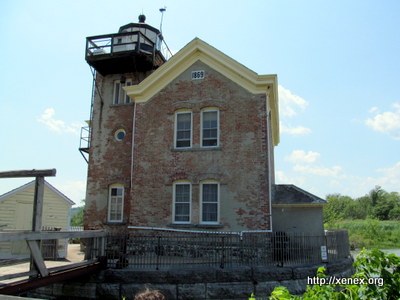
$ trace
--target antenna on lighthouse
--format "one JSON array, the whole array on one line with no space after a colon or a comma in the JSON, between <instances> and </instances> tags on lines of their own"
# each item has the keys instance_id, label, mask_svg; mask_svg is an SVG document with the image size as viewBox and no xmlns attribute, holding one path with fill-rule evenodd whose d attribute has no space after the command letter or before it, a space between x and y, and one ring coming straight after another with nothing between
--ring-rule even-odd
<instances>
[{"instance_id":1,"label":"antenna on lighthouse","mask_svg":"<svg viewBox=\"0 0 400 300\"><path fill-rule=\"evenodd\" d=\"M159 11L161 12L161 16L160 29L161 34L162 32L162 28L163 18L164 12L165 12L167 7L165 5L164 7L159 9Z\"/></svg>"}]
</instances>

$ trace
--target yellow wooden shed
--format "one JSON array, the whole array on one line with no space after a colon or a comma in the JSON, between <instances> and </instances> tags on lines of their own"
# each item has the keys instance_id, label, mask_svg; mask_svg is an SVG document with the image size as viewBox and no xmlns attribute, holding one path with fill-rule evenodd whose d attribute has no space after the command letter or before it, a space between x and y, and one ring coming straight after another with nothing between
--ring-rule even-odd
<instances>
[{"instance_id":1,"label":"yellow wooden shed","mask_svg":"<svg viewBox=\"0 0 400 300\"><path fill-rule=\"evenodd\" d=\"M33 205L35 186L35 180L0 196L0 231L8 230L32 230L32 225ZM43 230L69 230L70 216L71 206L75 203L45 180L42 221ZM0 242L0 259L21 258L29 257L29 250L25 241L16 241L14 242ZM67 240L58 240L43 245L42 252L45 256L50 255L49 251L53 253L54 258L65 258L67 255ZM52 245L52 249L48 248Z\"/></svg>"}]
</instances>

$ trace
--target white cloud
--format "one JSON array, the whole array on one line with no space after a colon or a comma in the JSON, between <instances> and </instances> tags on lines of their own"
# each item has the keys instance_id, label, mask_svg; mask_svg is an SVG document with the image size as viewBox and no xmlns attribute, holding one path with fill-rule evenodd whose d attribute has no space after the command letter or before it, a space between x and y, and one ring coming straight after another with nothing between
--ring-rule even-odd
<instances>
[{"instance_id":1,"label":"white cloud","mask_svg":"<svg viewBox=\"0 0 400 300\"><path fill-rule=\"evenodd\" d=\"M80 129L83 125L83 124L76 122L68 124L61 120L58 120L54 118L55 114L55 110L52 108L47 108L39 118L37 118L37 121L43 124L49 129L52 131L59 133L72 133L76 135L80 135Z\"/></svg>"},{"instance_id":2,"label":"white cloud","mask_svg":"<svg viewBox=\"0 0 400 300\"><path fill-rule=\"evenodd\" d=\"M367 119L365 122L366 125L371 128L375 131L383 133L388 135L397 140L400 140L400 103L393 104L394 111L387 111L382 113L378 113L372 118ZM373 107L369 112L378 112L377 108Z\"/></svg>"},{"instance_id":3,"label":"white cloud","mask_svg":"<svg viewBox=\"0 0 400 300\"><path fill-rule=\"evenodd\" d=\"M285 160L294 163L312 163L316 161L319 158L320 154L316 152L310 151L307 152L307 153L303 150L294 150L290 155L285 157Z\"/></svg>"},{"instance_id":4,"label":"white cloud","mask_svg":"<svg viewBox=\"0 0 400 300\"><path fill-rule=\"evenodd\" d=\"M377 113L379 110L379 108L374 106L375 107L370 108L369 113Z\"/></svg>"},{"instance_id":5,"label":"white cloud","mask_svg":"<svg viewBox=\"0 0 400 300\"><path fill-rule=\"evenodd\" d=\"M325 167L321 166L317 166L303 165L298 164L293 167L293 171L308 174L321 176L328 177L338 177L341 175L342 171L342 167L340 166L334 166L330 168Z\"/></svg>"},{"instance_id":6,"label":"white cloud","mask_svg":"<svg viewBox=\"0 0 400 300\"><path fill-rule=\"evenodd\" d=\"M297 126L293 127L289 125L289 126L286 125L281 122L280 123L280 132L282 133L286 133L292 135L305 135L311 133L311 129L303 126Z\"/></svg>"},{"instance_id":7,"label":"white cloud","mask_svg":"<svg viewBox=\"0 0 400 300\"><path fill-rule=\"evenodd\" d=\"M278 86L279 100L279 105L280 115L288 117L292 117L298 114L299 111L302 111L307 107L308 103L306 100L299 96L294 94L289 90L284 88L284 87L280 85Z\"/></svg>"},{"instance_id":8,"label":"white cloud","mask_svg":"<svg viewBox=\"0 0 400 300\"><path fill-rule=\"evenodd\" d=\"M67 182L63 182L54 184L54 186L58 189L66 196L76 203L74 204L79 206L82 205L81 200L85 199L86 191L86 182L84 181L65 181Z\"/></svg>"},{"instance_id":9,"label":"white cloud","mask_svg":"<svg viewBox=\"0 0 400 300\"><path fill-rule=\"evenodd\" d=\"M381 185L383 186L387 184L388 185L400 186L400 162L398 162L393 166L391 167L378 169L377 172L382 173L383 175L380 179L383 184Z\"/></svg>"},{"instance_id":10,"label":"white cloud","mask_svg":"<svg viewBox=\"0 0 400 300\"><path fill-rule=\"evenodd\" d=\"M298 176L298 174L295 175L297 176L290 177L286 175L283 171L277 171L275 172L276 182L279 184L292 184L296 185L300 187L305 185L306 181L306 178L303 176Z\"/></svg>"}]
</instances>

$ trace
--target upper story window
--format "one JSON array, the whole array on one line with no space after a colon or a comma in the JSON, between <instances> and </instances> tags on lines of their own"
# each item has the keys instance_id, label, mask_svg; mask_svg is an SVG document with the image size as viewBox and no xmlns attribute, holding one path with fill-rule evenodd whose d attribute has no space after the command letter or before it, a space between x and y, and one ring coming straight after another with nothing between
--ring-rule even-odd
<instances>
[{"instance_id":1,"label":"upper story window","mask_svg":"<svg viewBox=\"0 0 400 300\"><path fill-rule=\"evenodd\" d=\"M191 184L188 182L180 182L174 184L173 202L173 223L190 223L191 201Z\"/></svg>"},{"instance_id":2,"label":"upper story window","mask_svg":"<svg viewBox=\"0 0 400 300\"><path fill-rule=\"evenodd\" d=\"M219 221L219 183L214 181L206 181L201 183L200 193L201 203L201 223L206 224L217 224Z\"/></svg>"},{"instance_id":3,"label":"upper story window","mask_svg":"<svg viewBox=\"0 0 400 300\"><path fill-rule=\"evenodd\" d=\"M203 109L201 116L201 147L215 147L219 146L219 110L215 108L209 109Z\"/></svg>"},{"instance_id":4,"label":"upper story window","mask_svg":"<svg viewBox=\"0 0 400 300\"><path fill-rule=\"evenodd\" d=\"M187 148L191 147L192 143L192 112L190 111L180 111L175 113L175 148Z\"/></svg>"},{"instance_id":5,"label":"upper story window","mask_svg":"<svg viewBox=\"0 0 400 300\"><path fill-rule=\"evenodd\" d=\"M132 84L131 80L127 80L123 83L122 83L119 81L115 81L114 83L114 87L113 104L128 104L132 101L123 89L123 87L127 86L131 86Z\"/></svg>"},{"instance_id":6,"label":"upper story window","mask_svg":"<svg viewBox=\"0 0 400 300\"><path fill-rule=\"evenodd\" d=\"M111 222L122 222L123 220L123 216L124 194L124 187L121 185L111 185L109 189L108 213L108 221Z\"/></svg>"}]
</instances>

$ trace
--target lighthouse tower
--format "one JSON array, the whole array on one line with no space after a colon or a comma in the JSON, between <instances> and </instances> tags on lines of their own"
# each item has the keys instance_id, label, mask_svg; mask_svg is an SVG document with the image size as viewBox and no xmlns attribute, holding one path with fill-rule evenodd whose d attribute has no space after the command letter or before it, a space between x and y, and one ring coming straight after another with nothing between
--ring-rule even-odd
<instances>
[{"instance_id":1,"label":"lighthouse tower","mask_svg":"<svg viewBox=\"0 0 400 300\"><path fill-rule=\"evenodd\" d=\"M171 56L159 30L145 23L145 16L140 14L138 23L130 23L121 27L117 33L87 37L85 59L91 67L93 74L93 86L90 119L87 123L89 127L82 128L80 145L79 150L88 163L88 173L86 203L87 211L84 224L88 228L101 228L108 224L110 225L127 223L128 213L123 213L130 210L129 191L131 180L131 159L133 143L132 133L134 129L133 120L135 113L135 106L125 92L124 87L138 84L166 61Z\"/></svg>"}]
</instances>

